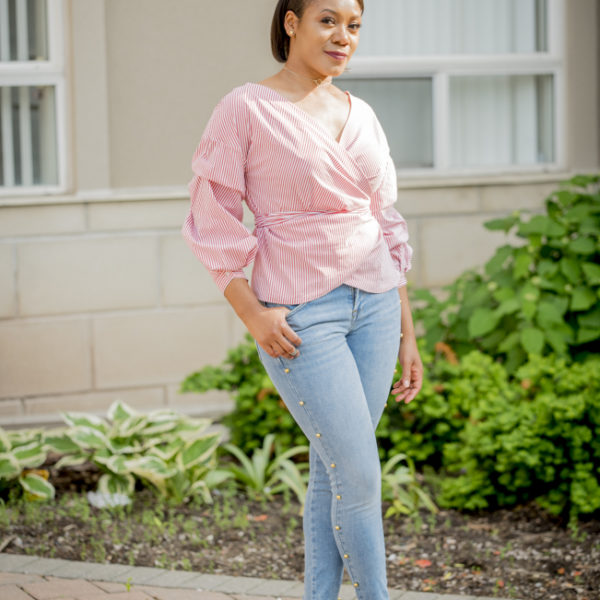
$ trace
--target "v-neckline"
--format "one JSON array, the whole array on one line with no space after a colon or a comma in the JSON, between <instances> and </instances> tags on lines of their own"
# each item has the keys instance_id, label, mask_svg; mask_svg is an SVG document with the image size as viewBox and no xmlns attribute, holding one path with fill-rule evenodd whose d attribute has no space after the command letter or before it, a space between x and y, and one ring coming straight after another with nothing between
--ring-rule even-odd
<instances>
[{"instance_id":1,"label":"v-neckline","mask_svg":"<svg viewBox=\"0 0 600 600\"><path fill-rule=\"evenodd\" d=\"M340 146L345 133L353 111L353 104L350 92L346 91L343 92L346 96L348 100L348 113L344 124L337 137L334 137L328 129L315 117L288 98L273 88L260 83L256 83L250 82L254 85L269 91L292 106L298 111L299 111L319 127L324 134L334 143Z\"/></svg>"}]
</instances>

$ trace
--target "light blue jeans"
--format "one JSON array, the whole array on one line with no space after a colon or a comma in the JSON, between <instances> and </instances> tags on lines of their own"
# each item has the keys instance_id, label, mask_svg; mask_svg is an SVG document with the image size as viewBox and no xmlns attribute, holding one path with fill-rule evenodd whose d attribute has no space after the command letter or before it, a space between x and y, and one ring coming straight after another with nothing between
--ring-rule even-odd
<instances>
[{"instance_id":1,"label":"light blue jeans","mask_svg":"<svg viewBox=\"0 0 600 600\"><path fill-rule=\"evenodd\" d=\"M337 600L345 566L360 600L388 600L386 562L382 520L380 466L375 435L375 430L388 398L400 343L400 301L397 289L375 295L343 285L318 299L299 305L285 305L292 310L285 318L302 339L299 356L293 359L271 357L258 346L258 351L266 370L294 418L310 441L310 475L303 522L305 542L305 585L304 600ZM268 307L279 305L265 302Z\"/></svg>"}]
</instances>

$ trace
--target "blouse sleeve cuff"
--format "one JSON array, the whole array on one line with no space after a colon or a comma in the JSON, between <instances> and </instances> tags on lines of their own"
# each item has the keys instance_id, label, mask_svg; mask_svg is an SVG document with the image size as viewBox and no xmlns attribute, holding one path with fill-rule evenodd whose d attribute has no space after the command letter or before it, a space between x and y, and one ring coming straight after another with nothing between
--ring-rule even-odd
<instances>
[{"instance_id":1,"label":"blouse sleeve cuff","mask_svg":"<svg viewBox=\"0 0 600 600\"><path fill-rule=\"evenodd\" d=\"M245 273L241 270L237 271L209 271L215 283L222 293L224 292L226 288L232 280L238 278L242 278L247 280Z\"/></svg>"}]
</instances>

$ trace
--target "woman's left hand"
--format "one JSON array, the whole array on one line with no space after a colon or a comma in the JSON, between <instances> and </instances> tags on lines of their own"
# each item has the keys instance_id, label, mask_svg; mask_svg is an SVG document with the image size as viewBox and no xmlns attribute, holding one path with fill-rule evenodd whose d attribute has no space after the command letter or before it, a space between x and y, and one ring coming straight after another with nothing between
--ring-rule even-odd
<instances>
[{"instance_id":1,"label":"woman's left hand","mask_svg":"<svg viewBox=\"0 0 600 600\"><path fill-rule=\"evenodd\" d=\"M402 376L393 386L391 392L396 398L397 402L403 401L407 404L413 400L421 389L423 380L423 366L417 346L416 339L412 335L409 339L403 338L401 344L398 358L402 369Z\"/></svg>"}]
</instances>

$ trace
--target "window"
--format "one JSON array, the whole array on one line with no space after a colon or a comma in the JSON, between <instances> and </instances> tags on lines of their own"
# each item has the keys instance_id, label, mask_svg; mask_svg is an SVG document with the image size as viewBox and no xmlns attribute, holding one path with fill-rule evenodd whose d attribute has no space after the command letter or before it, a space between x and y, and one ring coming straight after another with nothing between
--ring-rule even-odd
<instances>
[{"instance_id":1,"label":"window","mask_svg":"<svg viewBox=\"0 0 600 600\"><path fill-rule=\"evenodd\" d=\"M341 85L373 106L387 134L392 154L398 168L406 172L452 174L545 169L560 164L559 91L562 79L561 0L369 0L366 6L359 48Z\"/></svg>"},{"instance_id":2,"label":"window","mask_svg":"<svg viewBox=\"0 0 600 600\"><path fill-rule=\"evenodd\" d=\"M62 0L0 0L0 193L33 193L57 191L64 186L64 118L62 108L64 104L64 79L62 37Z\"/></svg>"}]
</instances>

